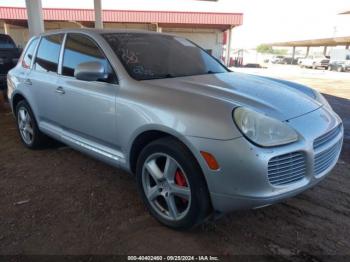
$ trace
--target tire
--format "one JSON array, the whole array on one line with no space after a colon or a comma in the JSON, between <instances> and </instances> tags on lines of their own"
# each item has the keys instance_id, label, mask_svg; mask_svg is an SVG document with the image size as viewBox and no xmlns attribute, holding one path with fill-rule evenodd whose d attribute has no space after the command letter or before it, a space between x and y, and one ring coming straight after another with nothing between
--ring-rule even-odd
<instances>
[{"instance_id":1,"label":"tire","mask_svg":"<svg viewBox=\"0 0 350 262\"><path fill-rule=\"evenodd\" d=\"M145 204L152 216L161 223L173 229L188 229L200 224L209 216L211 209L209 194L204 176L198 163L192 154L185 145L173 138L165 137L150 143L141 152L137 162L136 174L138 189ZM164 171L169 169L169 172ZM160 172L153 172L155 170Z\"/></svg>"},{"instance_id":2,"label":"tire","mask_svg":"<svg viewBox=\"0 0 350 262\"><path fill-rule=\"evenodd\" d=\"M23 144L27 147L31 149L37 149L47 145L49 140L47 136L42 133L39 129L33 113L28 103L24 99L17 104L15 112L16 112L16 116L17 128L21 139Z\"/></svg>"}]
</instances>

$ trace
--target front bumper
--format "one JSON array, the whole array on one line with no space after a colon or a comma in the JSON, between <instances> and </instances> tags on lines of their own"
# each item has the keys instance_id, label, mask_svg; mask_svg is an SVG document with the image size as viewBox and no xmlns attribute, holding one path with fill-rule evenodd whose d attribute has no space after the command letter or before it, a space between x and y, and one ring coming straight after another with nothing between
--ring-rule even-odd
<instances>
[{"instance_id":1,"label":"front bumper","mask_svg":"<svg viewBox=\"0 0 350 262\"><path fill-rule=\"evenodd\" d=\"M325 63L324 62L320 63L316 63L316 67L322 67L327 68L329 65L329 63Z\"/></svg>"},{"instance_id":2,"label":"front bumper","mask_svg":"<svg viewBox=\"0 0 350 262\"><path fill-rule=\"evenodd\" d=\"M288 124L294 128L300 136L298 141L292 144L271 148L264 148L256 146L247 141L243 136L232 140L225 141L191 137L190 140L197 150L209 152L215 156L221 168L215 171L209 169L204 160L200 156L196 157L199 161L207 181L213 207L216 211L223 212L228 212L233 210L251 208L257 208L275 203L295 195L313 186L323 179L335 165L339 157L343 136L343 128L341 124L341 119L332 111L326 108L322 107L308 114L289 120ZM299 152L304 156L305 164L305 170L301 179L282 185L276 185L272 183L269 174L269 162L272 158L288 154L294 152ZM327 166L315 175L317 168L315 160L319 156L328 151L336 145L340 145L336 149L332 151L332 157L331 161L327 160ZM329 141L323 144L320 148L314 149L314 140L334 129L340 125L340 131Z\"/></svg>"}]
</instances>

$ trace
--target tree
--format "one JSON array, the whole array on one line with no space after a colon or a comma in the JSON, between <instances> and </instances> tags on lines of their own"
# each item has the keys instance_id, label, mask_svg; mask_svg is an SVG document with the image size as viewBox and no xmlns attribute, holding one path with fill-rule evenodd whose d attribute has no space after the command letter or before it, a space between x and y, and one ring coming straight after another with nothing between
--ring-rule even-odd
<instances>
[{"instance_id":1,"label":"tree","mask_svg":"<svg viewBox=\"0 0 350 262\"><path fill-rule=\"evenodd\" d=\"M288 51L289 50L283 49L273 49L273 54L280 55L287 55Z\"/></svg>"},{"instance_id":2,"label":"tree","mask_svg":"<svg viewBox=\"0 0 350 262\"><path fill-rule=\"evenodd\" d=\"M256 51L259 53L268 53L272 54L274 51L272 47L272 46L265 44L261 44L257 46Z\"/></svg>"}]
</instances>

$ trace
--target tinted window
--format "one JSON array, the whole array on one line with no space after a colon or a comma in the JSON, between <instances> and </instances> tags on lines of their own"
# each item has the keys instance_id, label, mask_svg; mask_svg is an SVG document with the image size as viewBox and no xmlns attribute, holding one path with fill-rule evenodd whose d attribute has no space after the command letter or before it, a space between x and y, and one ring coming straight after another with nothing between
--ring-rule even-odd
<instances>
[{"instance_id":1,"label":"tinted window","mask_svg":"<svg viewBox=\"0 0 350 262\"><path fill-rule=\"evenodd\" d=\"M25 68L30 68L31 62L32 61L34 52L38 42L38 38L32 40L27 49L25 54L24 54L22 62L22 66Z\"/></svg>"},{"instance_id":2,"label":"tinted window","mask_svg":"<svg viewBox=\"0 0 350 262\"><path fill-rule=\"evenodd\" d=\"M82 63L95 61L99 62L103 64L107 72L110 72L110 76L107 82L115 82L115 77L112 69L108 61L102 52L96 44L92 40L87 37L83 36L80 34L70 34L67 36L63 58L63 62L62 73L63 75L68 76L74 77L74 71L78 64Z\"/></svg>"},{"instance_id":3,"label":"tinted window","mask_svg":"<svg viewBox=\"0 0 350 262\"><path fill-rule=\"evenodd\" d=\"M105 34L103 35L114 51L130 75L132 77L138 80L142 80L184 76L206 74L227 72L227 69L205 51L186 39L179 37L157 34L133 33L115 33L113 34Z\"/></svg>"},{"instance_id":4,"label":"tinted window","mask_svg":"<svg viewBox=\"0 0 350 262\"><path fill-rule=\"evenodd\" d=\"M50 72L57 72L61 44L62 42L63 36L64 35L61 34L57 35L53 35L42 37L41 41L40 42L39 47L35 61L35 69L39 71Z\"/></svg>"},{"instance_id":5,"label":"tinted window","mask_svg":"<svg viewBox=\"0 0 350 262\"><path fill-rule=\"evenodd\" d=\"M0 35L0 48L6 49L11 48L16 48L16 46L11 38L7 35Z\"/></svg>"}]
</instances>

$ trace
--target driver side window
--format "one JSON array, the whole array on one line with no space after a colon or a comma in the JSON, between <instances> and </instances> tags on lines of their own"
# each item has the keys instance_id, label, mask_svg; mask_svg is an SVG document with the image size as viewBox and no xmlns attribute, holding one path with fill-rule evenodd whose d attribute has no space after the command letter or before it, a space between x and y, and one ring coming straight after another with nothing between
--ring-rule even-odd
<instances>
[{"instance_id":1,"label":"driver side window","mask_svg":"<svg viewBox=\"0 0 350 262\"><path fill-rule=\"evenodd\" d=\"M62 75L67 76L74 77L74 71L77 66L81 63L90 62L99 62L105 67L106 71L110 73L107 80L99 80L104 82L113 83L117 83L117 79L109 62L104 55L98 46L90 39L86 36L79 34L72 33L67 35L63 57Z\"/></svg>"}]
</instances>

